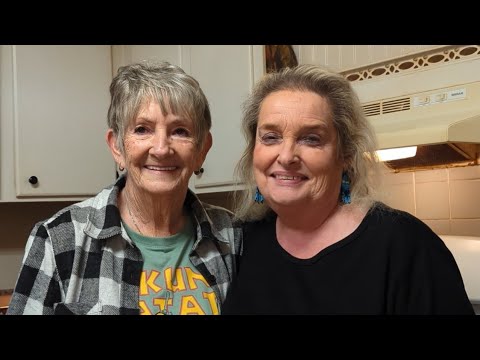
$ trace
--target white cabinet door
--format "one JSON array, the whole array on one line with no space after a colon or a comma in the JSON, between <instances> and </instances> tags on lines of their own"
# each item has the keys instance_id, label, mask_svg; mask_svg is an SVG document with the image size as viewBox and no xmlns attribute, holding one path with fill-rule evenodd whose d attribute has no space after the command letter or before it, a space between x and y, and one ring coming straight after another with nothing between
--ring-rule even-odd
<instances>
[{"instance_id":1,"label":"white cabinet door","mask_svg":"<svg viewBox=\"0 0 480 360\"><path fill-rule=\"evenodd\" d=\"M190 59L190 66L188 70L199 82L209 101L212 117L212 127L213 145L203 165L204 172L200 175L194 177L194 184L196 192L207 192L229 190L234 183L233 171L245 147L245 143L241 128L241 104L245 100L255 81L264 74L264 59L263 46L235 45L219 45L203 46L189 46L189 52L185 51L184 59Z\"/></svg>"},{"instance_id":2,"label":"white cabinet door","mask_svg":"<svg viewBox=\"0 0 480 360\"><path fill-rule=\"evenodd\" d=\"M13 101L15 189L17 197L53 197L93 195L115 179L115 166L105 141L105 134L107 127L107 113L109 102L109 86L112 74L110 46L12 46L12 71ZM38 182L32 185L29 181L34 176Z\"/></svg>"}]
</instances>

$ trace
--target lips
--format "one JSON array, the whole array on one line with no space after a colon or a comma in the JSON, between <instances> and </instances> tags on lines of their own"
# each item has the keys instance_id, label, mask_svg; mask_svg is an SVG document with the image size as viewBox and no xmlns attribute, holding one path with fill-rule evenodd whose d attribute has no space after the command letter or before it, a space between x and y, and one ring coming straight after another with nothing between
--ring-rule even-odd
<instances>
[{"instance_id":1,"label":"lips","mask_svg":"<svg viewBox=\"0 0 480 360\"><path fill-rule=\"evenodd\" d=\"M177 169L177 167L175 166L155 166L147 165L144 167L150 170L157 171L172 171Z\"/></svg>"},{"instance_id":2,"label":"lips","mask_svg":"<svg viewBox=\"0 0 480 360\"><path fill-rule=\"evenodd\" d=\"M300 181L308 179L309 178L301 174L295 173L294 174L290 173L279 172L275 172L271 174L271 176L278 180L287 181Z\"/></svg>"},{"instance_id":3,"label":"lips","mask_svg":"<svg viewBox=\"0 0 480 360\"><path fill-rule=\"evenodd\" d=\"M305 177L297 176L290 176L280 175L276 175L275 178L281 180L300 180L305 179Z\"/></svg>"}]
</instances>

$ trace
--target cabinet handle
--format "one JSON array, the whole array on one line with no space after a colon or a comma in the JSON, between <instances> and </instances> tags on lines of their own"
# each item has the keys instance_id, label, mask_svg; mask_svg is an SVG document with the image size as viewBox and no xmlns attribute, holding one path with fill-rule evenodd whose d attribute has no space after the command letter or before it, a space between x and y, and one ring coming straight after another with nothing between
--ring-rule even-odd
<instances>
[{"instance_id":1,"label":"cabinet handle","mask_svg":"<svg viewBox=\"0 0 480 360\"><path fill-rule=\"evenodd\" d=\"M35 176L31 176L28 180L29 183L33 185L36 185L38 182L38 178Z\"/></svg>"}]
</instances>

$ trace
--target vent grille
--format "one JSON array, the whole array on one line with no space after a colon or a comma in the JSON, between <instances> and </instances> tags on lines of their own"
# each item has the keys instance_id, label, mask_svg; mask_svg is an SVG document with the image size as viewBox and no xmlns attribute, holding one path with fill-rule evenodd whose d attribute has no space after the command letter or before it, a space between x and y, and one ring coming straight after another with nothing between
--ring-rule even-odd
<instances>
[{"instance_id":1,"label":"vent grille","mask_svg":"<svg viewBox=\"0 0 480 360\"><path fill-rule=\"evenodd\" d=\"M363 109L366 116L371 116L380 115L380 102L376 102L378 103L374 103L363 105Z\"/></svg>"},{"instance_id":2,"label":"vent grille","mask_svg":"<svg viewBox=\"0 0 480 360\"><path fill-rule=\"evenodd\" d=\"M409 97L405 98L401 98L392 100L388 100L371 103L362 105L365 116L374 116L378 115L398 112L410 110L411 106Z\"/></svg>"}]
</instances>

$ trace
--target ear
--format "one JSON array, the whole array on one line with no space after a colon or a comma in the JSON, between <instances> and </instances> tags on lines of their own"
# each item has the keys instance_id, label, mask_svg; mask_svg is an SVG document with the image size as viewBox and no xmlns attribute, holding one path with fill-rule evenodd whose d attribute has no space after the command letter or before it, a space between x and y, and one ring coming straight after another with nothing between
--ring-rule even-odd
<instances>
[{"instance_id":1,"label":"ear","mask_svg":"<svg viewBox=\"0 0 480 360\"><path fill-rule=\"evenodd\" d=\"M198 163L197 164L197 168L200 168L201 166L204 162L206 158L207 154L211 147L213 142L211 133L209 131L208 133L205 140L204 141L198 157L197 159Z\"/></svg>"},{"instance_id":2,"label":"ear","mask_svg":"<svg viewBox=\"0 0 480 360\"><path fill-rule=\"evenodd\" d=\"M106 141L109 147L113 157L116 163L121 167L125 167L125 160L123 155L119 148L117 146L117 138L112 129L109 128L106 133Z\"/></svg>"}]
</instances>

